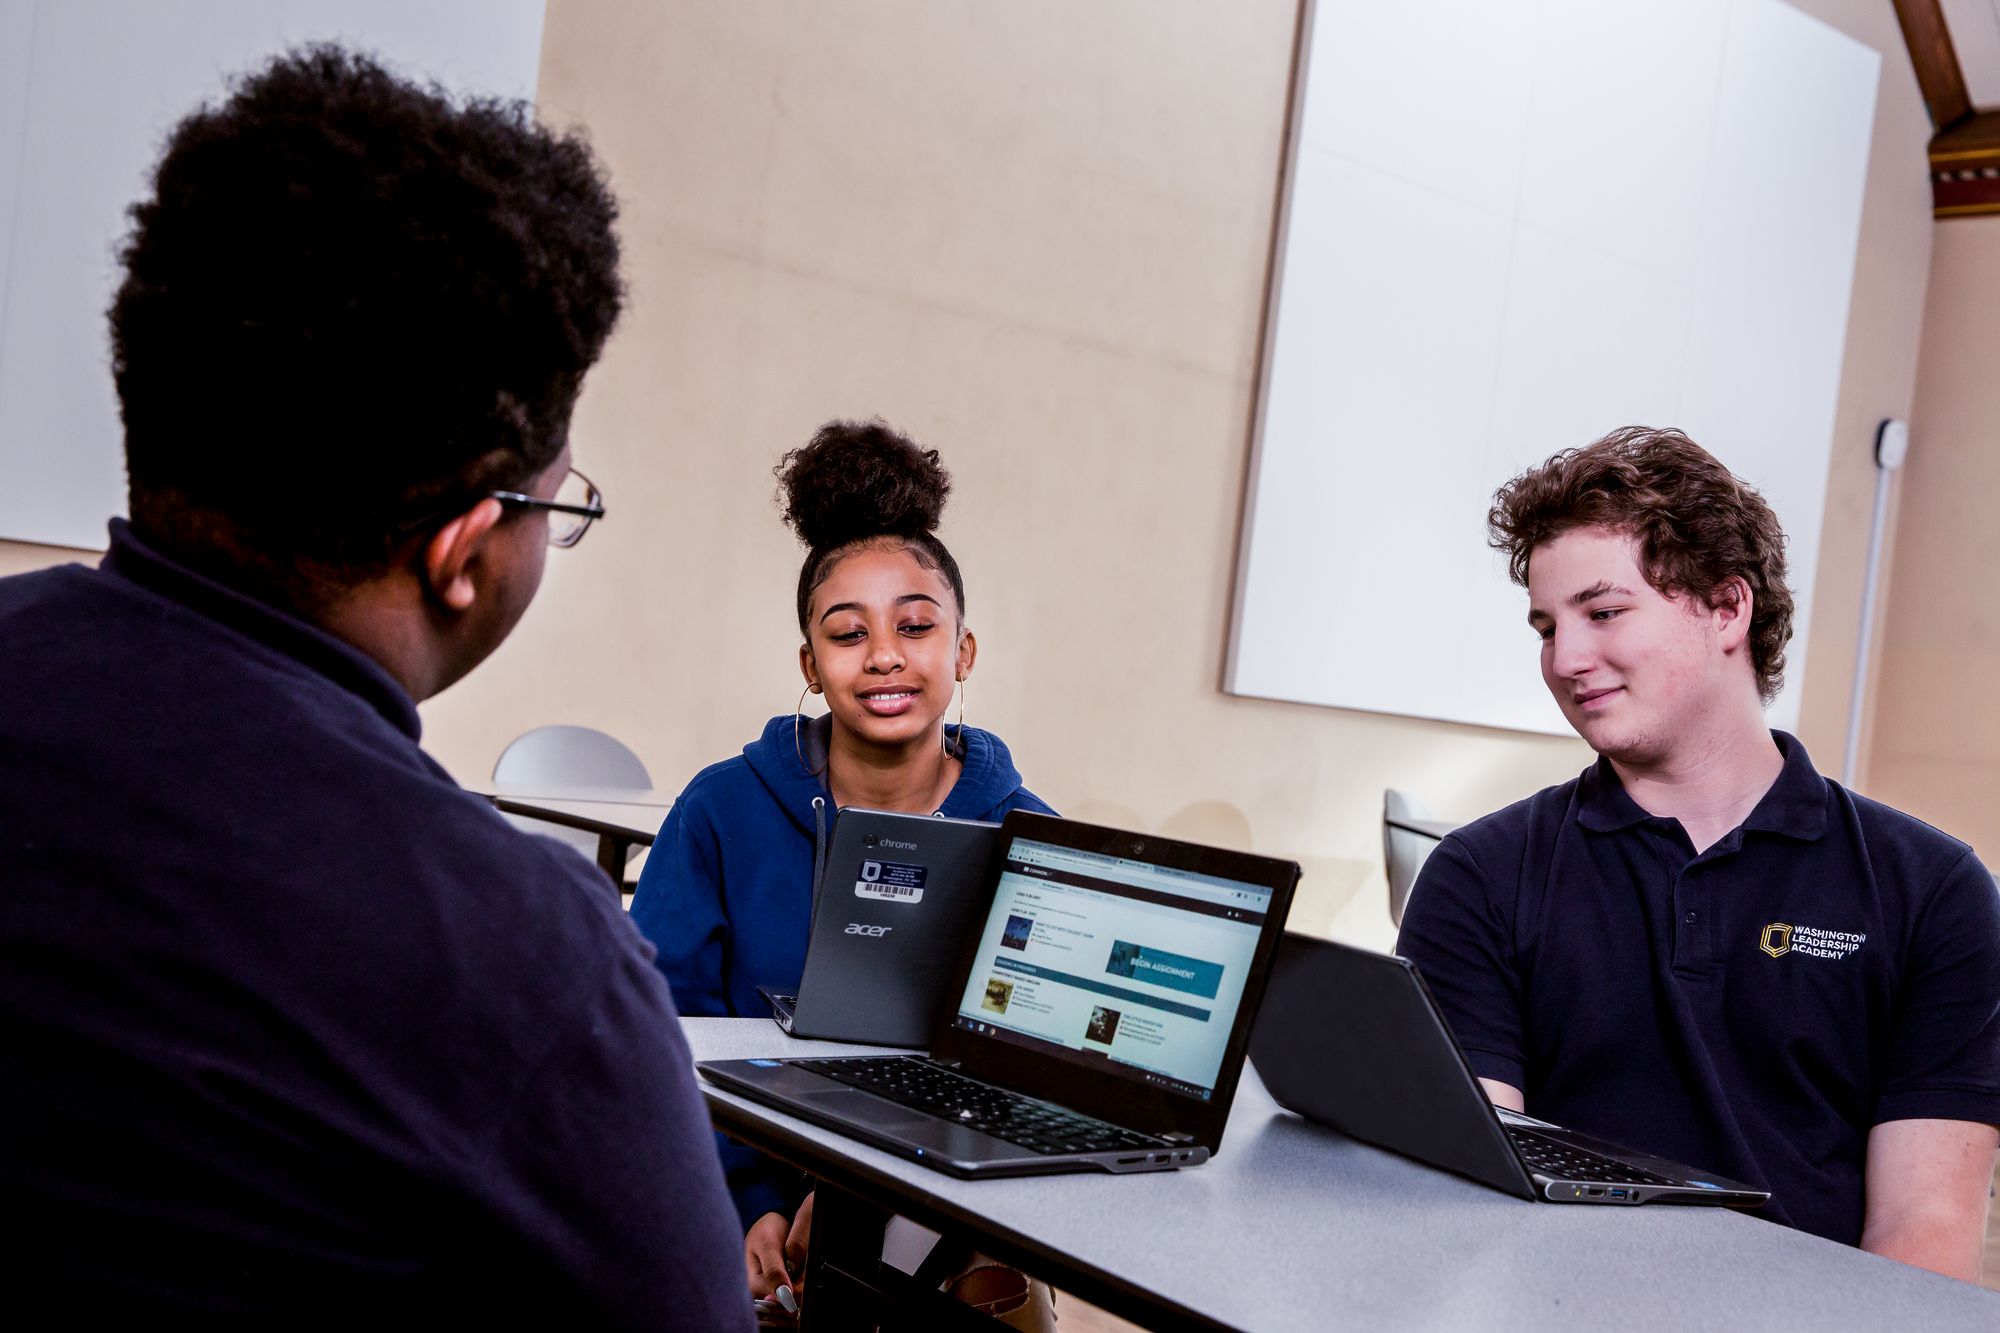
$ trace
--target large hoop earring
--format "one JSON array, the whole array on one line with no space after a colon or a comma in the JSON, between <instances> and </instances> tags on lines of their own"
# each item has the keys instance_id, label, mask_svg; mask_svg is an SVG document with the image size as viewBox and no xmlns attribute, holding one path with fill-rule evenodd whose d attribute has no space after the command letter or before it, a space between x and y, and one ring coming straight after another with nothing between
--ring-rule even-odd
<instances>
[{"instance_id":1,"label":"large hoop earring","mask_svg":"<svg viewBox=\"0 0 2000 1333\"><path fill-rule=\"evenodd\" d=\"M802 709L804 699L808 693L817 692L817 687L809 683L801 692L794 713L794 729L795 751L802 769L815 778L822 777L827 769L823 766L818 769L813 769L804 758L801 739Z\"/></svg>"},{"instance_id":2,"label":"large hoop earring","mask_svg":"<svg viewBox=\"0 0 2000 1333\"><path fill-rule=\"evenodd\" d=\"M946 758L961 758L966 751L966 742L964 730L965 680L961 678L956 682L957 686L959 708L957 725L958 735L956 747L946 734L945 728L941 725L940 730L941 747Z\"/></svg>"}]
</instances>

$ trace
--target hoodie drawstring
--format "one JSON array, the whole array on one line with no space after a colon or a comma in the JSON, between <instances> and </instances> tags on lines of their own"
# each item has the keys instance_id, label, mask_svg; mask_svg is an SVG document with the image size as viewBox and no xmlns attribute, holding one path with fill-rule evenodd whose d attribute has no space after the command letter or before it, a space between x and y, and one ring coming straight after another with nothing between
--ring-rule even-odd
<instances>
[{"instance_id":1,"label":"hoodie drawstring","mask_svg":"<svg viewBox=\"0 0 2000 1333\"><path fill-rule=\"evenodd\" d=\"M814 845L812 891L812 909L809 915L809 933L816 920L821 895L820 891L829 851L826 838L825 813L826 799L817 795L812 798L814 821Z\"/></svg>"}]
</instances>

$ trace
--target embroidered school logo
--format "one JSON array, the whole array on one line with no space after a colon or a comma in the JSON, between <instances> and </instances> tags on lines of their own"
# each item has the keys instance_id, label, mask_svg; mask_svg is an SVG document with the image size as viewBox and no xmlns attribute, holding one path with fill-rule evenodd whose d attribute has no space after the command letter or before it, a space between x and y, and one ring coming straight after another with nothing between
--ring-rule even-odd
<instances>
[{"instance_id":1,"label":"embroidered school logo","mask_svg":"<svg viewBox=\"0 0 2000 1333\"><path fill-rule=\"evenodd\" d=\"M1827 930L1819 928L1772 922L1764 928L1760 940L1760 949L1773 958L1793 954L1832 960L1844 959L1859 949L1867 939L1866 933Z\"/></svg>"}]
</instances>

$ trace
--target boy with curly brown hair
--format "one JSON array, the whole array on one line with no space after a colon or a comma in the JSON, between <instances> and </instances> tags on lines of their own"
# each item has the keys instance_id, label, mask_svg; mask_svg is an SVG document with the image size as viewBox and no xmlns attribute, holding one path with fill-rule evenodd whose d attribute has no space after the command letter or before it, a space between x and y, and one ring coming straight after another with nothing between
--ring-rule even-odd
<instances>
[{"instance_id":1,"label":"boy with curly brown hair","mask_svg":"<svg viewBox=\"0 0 2000 1333\"><path fill-rule=\"evenodd\" d=\"M1765 500L1682 432L1631 427L1555 456L1501 488L1489 514L1490 537L1527 593L1543 679L1569 722L1600 756L1583 775L1455 831L1428 860L1412 894L1398 948L1419 964L1494 1102L1772 1189L1767 1216L1823 1236L1976 1282L2000 1113L2000 893L1970 847L1819 775L1796 737L1767 728L1762 709L1780 687L1793 616L1781 526Z\"/></svg>"}]
</instances>

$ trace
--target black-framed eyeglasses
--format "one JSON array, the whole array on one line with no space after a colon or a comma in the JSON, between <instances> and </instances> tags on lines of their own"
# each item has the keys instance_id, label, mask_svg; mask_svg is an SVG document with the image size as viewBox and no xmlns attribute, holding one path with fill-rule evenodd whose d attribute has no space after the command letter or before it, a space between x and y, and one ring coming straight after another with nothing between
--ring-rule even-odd
<instances>
[{"instance_id":1,"label":"black-framed eyeglasses","mask_svg":"<svg viewBox=\"0 0 2000 1333\"><path fill-rule=\"evenodd\" d=\"M565 476L554 497L546 500L513 491L493 491L489 497L509 507L546 511L549 516L549 545L560 548L570 548L579 543L594 521L603 517L606 511L600 490L586 477L572 467Z\"/></svg>"}]
</instances>

